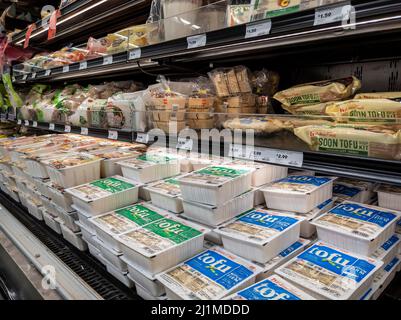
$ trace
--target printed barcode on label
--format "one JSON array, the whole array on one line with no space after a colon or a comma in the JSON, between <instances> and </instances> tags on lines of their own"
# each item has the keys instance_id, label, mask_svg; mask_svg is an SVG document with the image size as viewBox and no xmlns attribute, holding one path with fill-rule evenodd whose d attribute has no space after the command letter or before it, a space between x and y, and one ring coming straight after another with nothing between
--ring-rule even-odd
<instances>
[{"instance_id":1,"label":"printed barcode on label","mask_svg":"<svg viewBox=\"0 0 401 320\"><path fill-rule=\"evenodd\" d=\"M88 135L88 128L84 127L81 127L81 135Z\"/></svg>"}]
</instances>

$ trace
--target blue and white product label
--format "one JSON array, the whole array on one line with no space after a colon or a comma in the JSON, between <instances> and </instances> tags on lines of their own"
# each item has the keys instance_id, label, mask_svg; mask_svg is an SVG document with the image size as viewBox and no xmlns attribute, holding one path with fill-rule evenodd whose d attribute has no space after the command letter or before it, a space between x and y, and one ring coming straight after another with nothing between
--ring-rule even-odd
<instances>
[{"instance_id":1,"label":"blue and white product label","mask_svg":"<svg viewBox=\"0 0 401 320\"><path fill-rule=\"evenodd\" d=\"M197 299L203 299L208 300L221 298L229 294L232 289L246 281L251 277L256 275L255 268L245 265L245 263L237 262L235 258L229 258L222 250L212 249L200 254L162 275L161 279L179 288L172 288L175 292L180 291L188 296L188 298Z\"/></svg>"},{"instance_id":2,"label":"blue and white product label","mask_svg":"<svg viewBox=\"0 0 401 320\"><path fill-rule=\"evenodd\" d=\"M326 177L304 176L288 176L288 177L280 180L267 187L266 190L279 190L288 191L301 192L305 193L310 192L319 188L333 180L332 178Z\"/></svg>"},{"instance_id":3,"label":"blue and white product label","mask_svg":"<svg viewBox=\"0 0 401 320\"><path fill-rule=\"evenodd\" d=\"M252 286L237 293L238 296L247 300L304 300L299 296L293 291L298 291L292 286L287 285L279 281L272 279L266 279L253 285Z\"/></svg>"},{"instance_id":4,"label":"blue and white product label","mask_svg":"<svg viewBox=\"0 0 401 320\"><path fill-rule=\"evenodd\" d=\"M399 260L396 256L393 260L384 267L384 270L389 273L390 272L392 271L394 267L398 264Z\"/></svg>"},{"instance_id":5,"label":"blue and white product label","mask_svg":"<svg viewBox=\"0 0 401 320\"><path fill-rule=\"evenodd\" d=\"M362 281L374 275L376 268L375 260L359 258L335 249L322 243L317 243L304 251L287 264L277 270L280 275L289 276L293 281L298 282L312 290L317 290L334 299L347 299L359 286Z\"/></svg>"},{"instance_id":6,"label":"blue and white product label","mask_svg":"<svg viewBox=\"0 0 401 320\"><path fill-rule=\"evenodd\" d=\"M349 187L345 185L341 184L335 184L333 187L333 194L343 200L350 199L356 196L360 193L362 192L362 190L358 188L353 187Z\"/></svg>"},{"instance_id":7,"label":"blue and white product label","mask_svg":"<svg viewBox=\"0 0 401 320\"><path fill-rule=\"evenodd\" d=\"M396 233L401 234L401 220L400 218L397 222L396 227Z\"/></svg>"},{"instance_id":8,"label":"blue and white product label","mask_svg":"<svg viewBox=\"0 0 401 320\"><path fill-rule=\"evenodd\" d=\"M385 258L388 252L390 252L392 248L393 248L398 244L400 240L398 236L397 235L393 235L392 237L387 240L384 244L373 253L371 257L375 259L380 259L380 260Z\"/></svg>"},{"instance_id":9,"label":"blue and white product label","mask_svg":"<svg viewBox=\"0 0 401 320\"><path fill-rule=\"evenodd\" d=\"M265 210L253 210L241 216L232 222L229 223L220 228L222 231L243 237L258 242L266 242L270 238L278 234L288 230L301 220L294 217L270 213Z\"/></svg>"},{"instance_id":10,"label":"blue and white product label","mask_svg":"<svg viewBox=\"0 0 401 320\"><path fill-rule=\"evenodd\" d=\"M353 235L368 239L374 238L380 234L384 229L397 219L397 215L391 212L379 210L373 207L351 202L345 202L332 209L326 214L316 220L316 224L321 225L329 226L346 231Z\"/></svg>"},{"instance_id":11,"label":"blue and white product label","mask_svg":"<svg viewBox=\"0 0 401 320\"><path fill-rule=\"evenodd\" d=\"M318 206L317 205L317 209L321 210L325 208L335 200L331 199L333 198L329 199L324 202Z\"/></svg>"}]
</instances>

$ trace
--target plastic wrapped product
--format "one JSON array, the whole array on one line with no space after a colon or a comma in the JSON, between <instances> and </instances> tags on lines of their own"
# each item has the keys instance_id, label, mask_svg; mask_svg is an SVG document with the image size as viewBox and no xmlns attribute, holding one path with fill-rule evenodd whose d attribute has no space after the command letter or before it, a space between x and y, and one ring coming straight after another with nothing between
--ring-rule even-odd
<instances>
[{"instance_id":1,"label":"plastic wrapped product","mask_svg":"<svg viewBox=\"0 0 401 320\"><path fill-rule=\"evenodd\" d=\"M210 166L187 175L179 179L183 201L197 202L211 205L218 206L234 198L251 189L251 184L253 169L240 166Z\"/></svg>"},{"instance_id":2,"label":"plastic wrapped product","mask_svg":"<svg viewBox=\"0 0 401 320\"><path fill-rule=\"evenodd\" d=\"M202 250L203 246L204 235L208 229L198 228L187 221L175 217L173 218L164 218L144 226L138 229L124 233L116 238L121 244L121 248L124 255L129 264L138 268L145 274L151 277L165 270L174 266L196 254Z\"/></svg>"},{"instance_id":3,"label":"plastic wrapped product","mask_svg":"<svg viewBox=\"0 0 401 320\"><path fill-rule=\"evenodd\" d=\"M317 126L296 127L294 130L295 135L309 145L314 151L323 151L362 156L387 159L401 159L400 142L400 132L390 130L367 128L366 130L358 128L349 127Z\"/></svg>"},{"instance_id":4,"label":"plastic wrapped product","mask_svg":"<svg viewBox=\"0 0 401 320\"><path fill-rule=\"evenodd\" d=\"M224 247L228 250L244 258L262 263L265 263L276 256L282 251L299 239L300 231L300 224L303 219L268 210L257 209L246 213L231 221L222 225L215 231L221 235Z\"/></svg>"},{"instance_id":5,"label":"plastic wrapped product","mask_svg":"<svg viewBox=\"0 0 401 320\"><path fill-rule=\"evenodd\" d=\"M177 179L181 177L173 177L153 183L145 187L150 193L151 201L154 205L163 209L170 211L174 213L180 213L184 211L183 206L179 184Z\"/></svg>"},{"instance_id":6,"label":"plastic wrapped product","mask_svg":"<svg viewBox=\"0 0 401 320\"><path fill-rule=\"evenodd\" d=\"M325 201L332 198L332 189L335 178L331 177L299 176L289 176L289 177L282 179L267 185L262 189L265 196L266 205L268 208L303 213L307 213Z\"/></svg>"},{"instance_id":7,"label":"plastic wrapped product","mask_svg":"<svg viewBox=\"0 0 401 320\"><path fill-rule=\"evenodd\" d=\"M124 176L133 180L138 181L145 183L151 182L178 175L180 172L180 168L179 159L175 156L164 154L152 153L148 152L135 158L119 162L117 162L121 167Z\"/></svg>"},{"instance_id":8,"label":"plastic wrapped product","mask_svg":"<svg viewBox=\"0 0 401 320\"><path fill-rule=\"evenodd\" d=\"M335 184L341 184L345 185L349 187L361 189L362 191L360 195L360 201L356 202L368 203L371 199L375 197L375 191L374 191L377 185L377 183L359 180L348 178L341 177L336 180Z\"/></svg>"},{"instance_id":9,"label":"plastic wrapped product","mask_svg":"<svg viewBox=\"0 0 401 320\"><path fill-rule=\"evenodd\" d=\"M231 4L227 6L227 17L226 19L228 28L229 27L246 23L250 21L251 15L251 9L250 4Z\"/></svg>"},{"instance_id":10,"label":"plastic wrapped product","mask_svg":"<svg viewBox=\"0 0 401 320\"><path fill-rule=\"evenodd\" d=\"M401 92L377 92L373 93L360 93L356 95L355 95L354 99L389 99L394 100L396 101L401 99Z\"/></svg>"},{"instance_id":11,"label":"plastic wrapped product","mask_svg":"<svg viewBox=\"0 0 401 320\"><path fill-rule=\"evenodd\" d=\"M327 104L325 112L334 118L337 122L378 123L401 123L401 106L399 102L386 99L361 99L357 100L357 99Z\"/></svg>"},{"instance_id":12,"label":"plastic wrapped product","mask_svg":"<svg viewBox=\"0 0 401 320\"><path fill-rule=\"evenodd\" d=\"M217 300L225 297L254 283L256 275L260 272L260 268L255 265L240 258L218 247L215 247L203 252L179 265L174 267L167 271L156 276L157 279L165 286L168 299L178 300Z\"/></svg>"},{"instance_id":13,"label":"plastic wrapped product","mask_svg":"<svg viewBox=\"0 0 401 320\"><path fill-rule=\"evenodd\" d=\"M371 287L374 277L383 264L383 262L346 251L327 244L323 242L318 242L313 245L283 265L276 269L276 273L305 291L316 299L345 300L357 300Z\"/></svg>"},{"instance_id":14,"label":"plastic wrapped product","mask_svg":"<svg viewBox=\"0 0 401 320\"><path fill-rule=\"evenodd\" d=\"M328 212L314 220L313 224L317 227L317 231L319 239L343 249L348 250L363 255L370 256L382 244L394 234L397 220L401 215L400 212L373 206L365 205L349 201L345 201Z\"/></svg>"},{"instance_id":15,"label":"plastic wrapped product","mask_svg":"<svg viewBox=\"0 0 401 320\"><path fill-rule=\"evenodd\" d=\"M330 104L328 103L319 103L321 104L316 104L294 108L290 108L283 105L283 109L284 109L289 112L296 115L302 115L306 116L310 115L315 116L322 115L326 115L326 106Z\"/></svg>"},{"instance_id":16,"label":"plastic wrapped product","mask_svg":"<svg viewBox=\"0 0 401 320\"><path fill-rule=\"evenodd\" d=\"M121 247L115 237L122 233L136 229L140 227L161 219L169 214L164 211L159 209L147 203L142 202L130 206L115 210L111 212L96 216L89 219L88 223L92 225L98 238L110 248L117 252L121 252Z\"/></svg>"},{"instance_id":17,"label":"plastic wrapped product","mask_svg":"<svg viewBox=\"0 0 401 320\"><path fill-rule=\"evenodd\" d=\"M93 215L97 215L102 213L122 207L138 201L138 191L140 184L136 182L127 179L120 176L114 176L77 186L72 188L66 189L66 192L71 195L75 206L80 210Z\"/></svg>"},{"instance_id":18,"label":"plastic wrapped product","mask_svg":"<svg viewBox=\"0 0 401 320\"><path fill-rule=\"evenodd\" d=\"M337 203L341 203L346 200L354 201L357 202L361 202L362 190L356 187L347 185L343 183L338 183L337 180L334 184L333 189L333 196L337 197Z\"/></svg>"},{"instance_id":19,"label":"plastic wrapped product","mask_svg":"<svg viewBox=\"0 0 401 320\"><path fill-rule=\"evenodd\" d=\"M377 249L371 256L371 258L372 258L383 261L385 267L395 256L397 256L400 246L400 238L398 235L394 234Z\"/></svg>"},{"instance_id":20,"label":"plastic wrapped product","mask_svg":"<svg viewBox=\"0 0 401 320\"><path fill-rule=\"evenodd\" d=\"M227 300L268 300L272 301L277 300L315 300L314 298L275 274L265 279L228 297L227 296Z\"/></svg>"},{"instance_id":21,"label":"plastic wrapped product","mask_svg":"<svg viewBox=\"0 0 401 320\"><path fill-rule=\"evenodd\" d=\"M258 95L262 95L264 96L271 97L277 92L280 80L280 77L278 73L264 69L253 73L252 81L252 85L254 89L254 93Z\"/></svg>"},{"instance_id":22,"label":"plastic wrapped product","mask_svg":"<svg viewBox=\"0 0 401 320\"><path fill-rule=\"evenodd\" d=\"M268 118L246 117L244 118L239 118L229 119L224 122L223 125L224 128L234 130L238 129L245 130L253 130L257 133L264 134L264 133L269 134L281 131L284 129L283 123L280 119Z\"/></svg>"},{"instance_id":23,"label":"plastic wrapped product","mask_svg":"<svg viewBox=\"0 0 401 320\"><path fill-rule=\"evenodd\" d=\"M383 270L380 270L375 277L373 281L372 287L372 291L373 291L370 298L372 300L377 300L388 286L393 280L394 279L399 267L401 263L400 259L398 257L394 257L388 264L384 266Z\"/></svg>"},{"instance_id":24,"label":"plastic wrapped product","mask_svg":"<svg viewBox=\"0 0 401 320\"><path fill-rule=\"evenodd\" d=\"M380 207L401 211L401 187L400 187L389 185L382 184L376 189L378 196L378 202Z\"/></svg>"},{"instance_id":25,"label":"plastic wrapped product","mask_svg":"<svg viewBox=\"0 0 401 320\"><path fill-rule=\"evenodd\" d=\"M280 102L286 107L295 108L300 106L317 104L332 101L337 101L346 99L353 95L361 86L360 81L354 77L342 78L344 79L329 80L298 85L275 94L274 98Z\"/></svg>"}]
</instances>

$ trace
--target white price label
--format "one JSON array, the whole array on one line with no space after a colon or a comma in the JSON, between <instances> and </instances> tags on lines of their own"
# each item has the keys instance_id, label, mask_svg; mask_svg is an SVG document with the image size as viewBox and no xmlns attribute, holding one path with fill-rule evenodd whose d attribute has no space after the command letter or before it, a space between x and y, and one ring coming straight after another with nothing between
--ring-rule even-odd
<instances>
[{"instance_id":1,"label":"white price label","mask_svg":"<svg viewBox=\"0 0 401 320\"><path fill-rule=\"evenodd\" d=\"M81 135L88 135L89 131L88 133L88 128L84 127L81 127Z\"/></svg>"},{"instance_id":2,"label":"white price label","mask_svg":"<svg viewBox=\"0 0 401 320\"><path fill-rule=\"evenodd\" d=\"M206 46L207 41L207 37L206 34L201 34L199 35L198 35L187 37L187 41L188 47L186 48L191 49Z\"/></svg>"},{"instance_id":3,"label":"white price label","mask_svg":"<svg viewBox=\"0 0 401 320\"><path fill-rule=\"evenodd\" d=\"M1 114L0 116L1 122L7 121L6 120L6 114Z\"/></svg>"},{"instance_id":4,"label":"white price label","mask_svg":"<svg viewBox=\"0 0 401 320\"><path fill-rule=\"evenodd\" d=\"M343 21L346 22L350 19L351 12L352 10L352 6L348 5L342 6L335 6L323 8L316 8L315 13L314 26L322 25L337 22Z\"/></svg>"},{"instance_id":5,"label":"white price label","mask_svg":"<svg viewBox=\"0 0 401 320\"><path fill-rule=\"evenodd\" d=\"M176 148L178 149L191 151L193 148L193 140L189 138L183 138L179 137L178 140L178 142Z\"/></svg>"},{"instance_id":6,"label":"white price label","mask_svg":"<svg viewBox=\"0 0 401 320\"><path fill-rule=\"evenodd\" d=\"M21 125L22 124L22 120L20 119L18 119L17 122L18 125Z\"/></svg>"},{"instance_id":7,"label":"white price label","mask_svg":"<svg viewBox=\"0 0 401 320\"><path fill-rule=\"evenodd\" d=\"M108 65L113 63L113 56L109 55L111 56L107 56L103 58L103 65Z\"/></svg>"},{"instance_id":8,"label":"white price label","mask_svg":"<svg viewBox=\"0 0 401 320\"><path fill-rule=\"evenodd\" d=\"M71 132L71 126L69 125L65 125L65 129L64 132L69 133Z\"/></svg>"},{"instance_id":9,"label":"white price label","mask_svg":"<svg viewBox=\"0 0 401 320\"><path fill-rule=\"evenodd\" d=\"M65 73L69 72L69 66L68 65L63 67L63 71L61 72Z\"/></svg>"},{"instance_id":10,"label":"white price label","mask_svg":"<svg viewBox=\"0 0 401 320\"><path fill-rule=\"evenodd\" d=\"M51 71L49 68L47 71L46 69L45 76L50 76L51 72Z\"/></svg>"},{"instance_id":11,"label":"white price label","mask_svg":"<svg viewBox=\"0 0 401 320\"><path fill-rule=\"evenodd\" d=\"M37 121L33 121L33 122L32 126L35 127L39 126L38 125Z\"/></svg>"},{"instance_id":12,"label":"white price label","mask_svg":"<svg viewBox=\"0 0 401 320\"><path fill-rule=\"evenodd\" d=\"M79 70L82 70L87 69L87 61L82 61L84 62L80 62L79 66Z\"/></svg>"},{"instance_id":13,"label":"white price label","mask_svg":"<svg viewBox=\"0 0 401 320\"><path fill-rule=\"evenodd\" d=\"M145 144L149 142L149 135L145 133L137 133L137 135L136 142L141 143L145 143Z\"/></svg>"},{"instance_id":14,"label":"white price label","mask_svg":"<svg viewBox=\"0 0 401 320\"><path fill-rule=\"evenodd\" d=\"M26 73L24 76L23 74L22 80L24 80L24 82L27 78L28 76Z\"/></svg>"},{"instance_id":15,"label":"white price label","mask_svg":"<svg viewBox=\"0 0 401 320\"><path fill-rule=\"evenodd\" d=\"M15 119L15 115L14 114L10 114L9 112L8 117L8 118L10 121L14 121Z\"/></svg>"},{"instance_id":16,"label":"white price label","mask_svg":"<svg viewBox=\"0 0 401 320\"><path fill-rule=\"evenodd\" d=\"M141 50L142 49L138 48L136 49L135 49L131 51L129 51L128 60L138 59L141 58Z\"/></svg>"},{"instance_id":17,"label":"white price label","mask_svg":"<svg viewBox=\"0 0 401 320\"><path fill-rule=\"evenodd\" d=\"M55 130L55 124L54 123L50 123L49 126L49 130Z\"/></svg>"},{"instance_id":18,"label":"white price label","mask_svg":"<svg viewBox=\"0 0 401 320\"><path fill-rule=\"evenodd\" d=\"M272 24L271 20L266 20L268 21L256 22L249 23L246 25L246 29L245 38L249 38L261 36L270 34L271 28L272 28Z\"/></svg>"},{"instance_id":19,"label":"white price label","mask_svg":"<svg viewBox=\"0 0 401 320\"><path fill-rule=\"evenodd\" d=\"M24 123L25 126L29 126L29 121L27 120L25 120Z\"/></svg>"},{"instance_id":20,"label":"white price label","mask_svg":"<svg viewBox=\"0 0 401 320\"><path fill-rule=\"evenodd\" d=\"M37 75L36 73L32 73L31 75L31 79L35 79Z\"/></svg>"},{"instance_id":21,"label":"white price label","mask_svg":"<svg viewBox=\"0 0 401 320\"><path fill-rule=\"evenodd\" d=\"M109 130L108 133L108 139L117 140L118 138L118 131L113 131Z\"/></svg>"}]
</instances>

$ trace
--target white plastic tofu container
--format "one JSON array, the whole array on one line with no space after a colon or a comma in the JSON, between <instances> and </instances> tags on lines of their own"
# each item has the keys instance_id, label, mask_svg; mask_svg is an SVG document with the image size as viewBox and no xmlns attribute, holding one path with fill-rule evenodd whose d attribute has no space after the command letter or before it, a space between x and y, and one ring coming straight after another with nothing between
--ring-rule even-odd
<instances>
[{"instance_id":1,"label":"white plastic tofu container","mask_svg":"<svg viewBox=\"0 0 401 320\"><path fill-rule=\"evenodd\" d=\"M148 203L142 202L91 218L89 222L93 227L97 237L101 240L110 248L120 253L121 251L121 246L119 242L116 238L119 235L128 231L131 231L140 227L161 219L168 215L167 212Z\"/></svg>"},{"instance_id":2,"label":"white plastic tofu container","mask_svg":"<svg viewBox=\"0 0 401 320\"><path fill-rule=\"evenodd\" d=\"M136 292L138 296L145 300L161 300L159 301L167 300L167 296L165 295L164 295L157 297L154 296L144 288L137 283L135 284L136 290ZM132 280L129 274L128 273L128 277Z\"/></svg>"},{"instance_id":3,"label":"white plastic tofu container","mask_svg":"<svg viewBox=\"0 0 401 320\"><path fill-rule=\"evenodd\" d=\"M135 266L142 270L147 276L152 277L161 272L176 265L194 255L200 252L203 248L204 235L209 230L198 227L187 221L176 217L167 217L136 229L122 234L116 237L121 244L121 248L126 260L131 266Z\"/></svg>"},{"instance_id":4,"label":"white plastic tofu container","mask_svg":"<svg viewBox=\"0 0 401 320\"><path fill-rule=\"evenodd\" d=\"M27 197L26 201L28 212L34 217L38 220L43 221L43 217L42 210L39 208L42 208L38 206L32 201L28 198Z\"/></svg>"},{"instance_id":5,"label":"white plastic tofu container","mask_svg":"<svg viewBox=\"0 0 401 320\"><path fill-rule=\"evenodd\" d=\"M44 219L45 224L58 234L62 234L60 223L60 221L55 217L54 217L50 214L44 210L42 210L42 214Z\"/></svg>"},{"instance_id":6,"label":"white plastic tofu container","mask_svg":"<svg viewBox=\"0 0 401 320\"><path fill-rule=\"evenodd\" d=\"M83 224L78 221L75 223L80 227L83 240L89 245L89 244L96 248L100 252L99 248L98 247L99 245L97 239L96 234L91 232L90 230L86 228Z\"/></svg>"},{"instance_id":7,"label":"white plastic tofu container","mask_svg":"<svg viewBox=\"0 0 401 320\"><path fill-rule=\"evenodd\" d=\"M339 203L343 202L344 201L353 201L361 203L363 203L362 200L363 190L359 188L354 186L348 185L344 183L336 181L333 185L333 196L337 198Z\"/></svg>"},{"instance_id":8,"label":"white plastic tofu container","mask_svg":"<svg viewBox=\"0 0 401 320\"><path fill-rule=\"evenodd\" d=\"M249 210L253 209L254 201L254 190L250 190L241 195L218 206L204 204L195 202L183 201L184 215L191 220L205 224L209 226L216 227L221 224Z\"/></svg>"},{"instance_id":9,"label":"white plastic tofu container","mask_svg":"<svg viewBox=\"0 0 401 320\"><path fill-rule=\"evenodd\" d=\"M300 253L306 249L311 242L312 241L300 238L295 242L289 246L289 247L282 251L276 256L267 262L263 264L257 262L253 262L262 268L262 272L257 276L256 281L260 281L269 277L274 274L274 270Z\"/></svg>"},{"instance_id":10,"label":"white plastic tofu container","mask_svg":"<svg viewBox=\"0 0 401 320\"><path fill-rule=\"evenodd\" d=\"M378 195L378 202L380 207L394 210L398 210L401 211L401 187L394 186L390 185L384 185L384 184L379 186L376 190Z\"/></svg>"},{"instance_id":11,"label":"white plastic tofu container","mask_svg":"<svg viewBox=\"0 0 401 320\"><path fill-rule=\"evenodd\" d=\"M263 190L262 192L262 188L263 187L254 189L254 205L255 207L260 205L264 205L265 204L265 200Z\"/></svg>"},{"instance_id":12,"label":"white plastic tofu container","mask_svg":"<svg viewBox=\"0 0 401 320\"><path fill-rule=\"evenodd\" d=\"M65 191L65 189L55 186L50 181L47 185L47 190L48 198L50 198L55 204L63 209L67 212L69 212L73 211L72 207L71 206L73 202L72 200L72 196Z\"/></svg>"},{"instance_id":13,"label":"white plastic tofu container","mask_svg":"<svg viewBox=\"0 0 401 320\"><path fill-rule=\"evenodd\" d=\"M63 224L60 224L62 234L64 238L80 251L86 251L88 248L87 243L83 240L81 235L80 233L76 233L74 232Z\"/></svg>"},{"instance_id":14,"label":"white plastic tofu container","mask_svg":"<svg viewBox=\"0 0 401 320\"><path fill-rule=\"evenodd\" d=\"M396 226L396 232L397 234L401 234L401 219L398 219Z\"/></svg>"},{"instance_id":15,"label":"white plastic tofu container","mask_svg":"<svg viewBox=\"0 0 401 320\"><path fill-rule=\"evenodd\" d=\"M93 224L88 220L93 216L90 214L78 209L78 208L73 205L73 209L76 210L76 211L78 215L78 221L79 219L81 230L83 225L84 226L86 230L93 234L96 234Z\"/></svg>"},{"instance_id":16,"label":"white plastic tofu container","mask_svg":"<svg viewBox=\"0 0 401 320\"><path fill-rule=\"evenodd\" d=\"M252 174L252 178L251 183L252 187L258 187L283 178L287 177L288 173L288 168L286 167L267 164L250 161L239 160L235 160L230 163L230 165L235 165L253 168L254 170Z\"/></svg>"},{"instance_id":17,"label":"white plastic tofu container","mask_svg":"<svg viewBox=\"0 0 401 320\"><path fill-rule=\"evenodd\" d=\"M220 245L222 246L223 244L221 235L219 233L215 232L215 228L213 226L209 226L205 224L203 224L199 222L192 221L192 220L185 216L185 214L181 214L180 217L190 221L191 222L195 225L196 225L200 228L204 228L209 230L205 233L205 238L204 236L205 241L213 243L213 245Z\"/></svg>"},{"instance_id":18,"label":"white plastic tofu container","mask_svg":"<svg viewBox=\"0 0 401 320\"><path fill-rule=\"evenodd\" d=\"M289 176L289 177L282 179L267 185L262 189L264 193L267 208L295 212L303 213L307 213L325 201L332 198L333 181L336 179L331 177L300 176Z\"/></svg>"},{"instance_id":19,"label":"white plastic tofu container","mask_svg":"<svg viewBox=\"0 0 401 320\"><path fill-rule=\"evenodd\" d=\"M87 156L79 155L81 156L74 155L74 157L86 158L86 162L73 166L69 166L59 169L50 164L56 159L44 160L42 162L46 167L50 179L54 184L63 188L69 188L99 179L100 179L100 165L101 159L99 158L88 155ZM59 159L67 160L69 156L66 156Z\"/></svg>"},{"instance_id":20,"label":"white plastic tofu container","mask_svg":"<svg viewBox=\"0 0 401 320\"><path fill-rule=\"evenodd\" d=\"M117 269L122 273L124 273L128 272L127 264L121 259L122 255L122 253L117 252L113 249L108 247L105 243L97 239L98 243L97 247L104 258Z\"/></svg>"},{"instance_id":21,"label":"white plastic tofu container","mask_svg":"<svg viewBox=\"0 0 401 320\"><path fill-rule=\"evenodd\" d=\"M99 249L90 243L87 242L89 253L97 259L102 262L102 260L98 258L101 254Z\"/></svg>"},{"instance_id":22,"label":"white plastic tofu container","mask_svg":"<svg viewBox=\"0 0 401 320\"><path fill-rule=\"evenodd\" d=\"M138 201L138 189L140 185L139 183L119 176L116 176L90 182L79 186L67 189L65 191L72 196L74 206L83 211L92 215L96 215L129 205Z\"/></svg>"},{"instance_id":23,"label":"white plastic tofu container","mask_svg":"<svg viewBox=\"0 0 401 320\"><path fill-rule=\"evenodd\" d=\"M375 275L384 262L377 260L355 254L348 251L339 249L323 242L317 242L298 255L275 270L276 273L297 286L318 300L358 300L371 286Z\"/></svg>"},{"instance_id":24,"label":"white plastic tofu container","mask_svg":"<svg viewBox=\"0 0 401 320\"><path fill-rule=\"evenodd\" d=\"M183 202L181 196L181 192L178 180L181 176L177 176L152 183L145 187L144 188L149 192L152 203L156 206L171 212L178 214L183 212Z\"/></svg>"},{"instance_id":25,"label":"white plastic tofu container","mask_svg":"<svg viewBox=\"0 0 401 320\"><path fill-rule=\"evenodd\" d=\"M135 158L123 161L117 162L121 167L122 172L124 177L143 183L147 183L159 180L178 175L180 172L180 164L178 158L165 154L154 154L148 153L139 156Z\"/></svg>"},{"instance_id":26,"label":"white plastic tofu container","mask_svg":"<svg viewBox=\"0 0 401 320\"><path fill-rule=\"evenodd\" d=\"M34 184L36 188L41 194L42 195L48 198L51 198L48 189L48 184L50 180L48 179L43 179L35 178L34 180Z\"/></svg>"},{"instance_id":27,"label":"white plastic tofu container","mask_svg":"<svg viewBox=\"0 0 401 320\"><path fill-rule=\"evenodd\" d=\"M254 284L251 286L240 291L226 298L226 300L240 300L244 301L249 300L265 300L269 301L288 300L317 300L305 292L293 285L277 275L271 275L271 276Z\"/></svg>"},{"instance_id":28,"label":"white plastic tofu container","mask_svg":"<svg viewBox=\"0 0 401 320\"><path fill-rule=\"evenodd\" d=\"M372 287L372 291L373 291L370 298L372 300L377 300L393 280L394 279L397 272L401 263L400 259L397 257L395 257L377 273L373 281Z\"/></svg>"},{"instance_id":29,"label":"white plastic tofu container","mask_svg":"<svg viewBox=\"0 0 401 320\"><path fill-rule=\"evenodd\" d=\"M328 212L315 219L312 223L316 226L319 239L340 248L366 256L370 256L387 240L394 234L397 219L401 216L401 213L396 211L349 201L345 201L332 209Z\"/></svg>"},{"instance_id":30,"label":"white plastic tofu container","mask_svg":"<svg viewBox=\"0 0 401 320\"><path fill-rule=\"evenodd\" d=\"M179 179L182 197L184 201L197 202L217 206L219 206L232 199L250 190L251 190L252 172L253 174L254 169L243 167L224 165L226 166L210 166L187 175Z\"/></svg>"},{"instance_id":31,"label":"white plastic tofu container","mask_svg":"<svg viewBox=\"0 0 401 320\"><path fill-rule=\"evenodd\" d=\"M54 216L58 217L58 211L54 202L50 201L52 200L47 198L43 196L42 195L41 200L42 204L46 211Z\"/></svg>"},{"instance_id":32,"label":"white plastic tofu container","mask_svg":"<svg viewBox=\"0 0 401 320\"><path fill-rule=\"evenodd\" d=\"M130 279L135 282L136 286L139 285L145 289L148 293L154 297L157 297L165 295L165 289L163 285L154 277L150 277L147 275L141 272L141 270L134 266L131 266L125 259L123 255L121 258L128 266L128 271Z\"/></svg>"},{"instance_id":33,"label":"white plastic tofu container","mask_svg":"<svg viewBox=\"0 0 401 320\"><path fill-rule=\"evenodd\" d=\"M300 236L300 225L304 218L300 218L269 210L258 209L243 214L235 219L220 226L220 227L214 230L221 235L224 248L244 258L261 263L265 263L276 256L282 251L298 240Z\"/></svg>"},{"instance_id":34,"label":"white plastic tofu container","mask_svg":"<svg viewBox=\"0 0 401 320\"><path fill-rule=\"evenodd\" d=\"M170 300L219 300L237 291L247 287L254 283L257 275L261 271L259 267L219 247L213 247L170 269L156 276L156 277L165 287L167 298Z\"/></svg>"},{"instance_id":35,"label":"white plastic tofu container","mask_svg":"<svg viewBox=\"0 0 401 320\"><path fill-rule=\"evenodd\" d=\"M128 272L122 272L116 268L110 263L106 261L106 270L113 276L122 283L129 288L133 288L134 287L134 283L128 277Z\"/></svg>"},{"instance_id":36,"label":"white plastic tofu container","mask_svg":"<svg viewBox=\"0 0 401 320\"><path fill-rule=\"evenodd\" d=\"M151 201L150 193L149 192L146 188L146 184L139 186L139 198L144 201Z\"/></svg>"},{"instance_id":37,"label":"white plastic tofu container","mask_svg":"<svg viewBox=\"0 0 401 320\"><path fill-rule=\"evenodd\" d=\"M394 234L377 249L371 256L371 258L383 261L384 265L385 266L390 263L393 258L398 254L400 248L400 244L401 242L400 237L396 234Z\"/></svg>"},{"instance_id":38,"label":"white plastic tofu container","mask_svg":"<svg viewBox=\"0 0 401 320\"><path fill-rule=\"evenodd\" d=\"M75 223L78 219L78 215L76 211L74 212L67 212L65 211L61 208L56 206L56 207L58 214L58 218L62 221L64 225L74 232L79 232L80 230L79 226Z\"/></svg>"}]
</instances>

